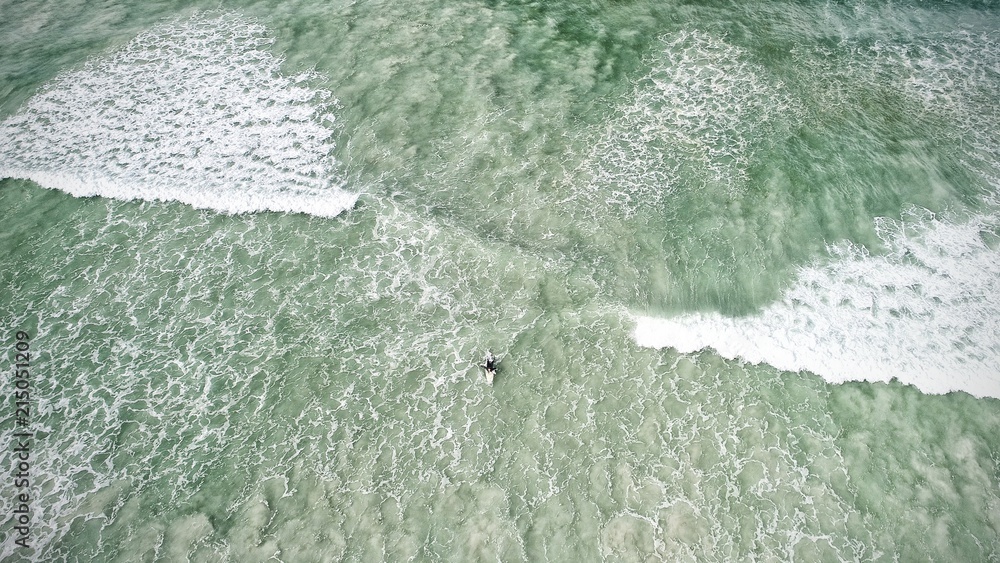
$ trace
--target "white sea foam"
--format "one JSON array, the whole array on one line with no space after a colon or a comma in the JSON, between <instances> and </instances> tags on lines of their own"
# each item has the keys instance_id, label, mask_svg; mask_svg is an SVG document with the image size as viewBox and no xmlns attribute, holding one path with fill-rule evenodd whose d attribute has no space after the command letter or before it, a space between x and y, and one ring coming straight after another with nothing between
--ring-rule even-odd
<instances>
[{"instance_id":1,"label":"white sea foam","mask_svg":"<svg viewBox=\"0 0 1000 563\"><path fill-rule=\"evenodd\" d=\"M354 205L357 195L345 190L332 155L335 101L327 91L310 87L317 74L282 75L280 59L266 50L271 41L263 27L232 15L199 15L190 19L160 26L143 33L111 55L89 61L80 68L60 74L0 125L0 177L22 178L81 197L96 195L121 199L172 200L229 213L269 210L333 216Z\"/></svg>"},{"instance_id":2,"label":"white sea foam","mask_svg":"<svg viewBox=\"0 0 1000 563\"><path fill-rule=\"evenodd\" d=\"M809 370L834 383L854 380L887 381L893 378L933 394L961 390L976 396L1000 397L1000 265L1000 252L990 245L1000 231L1000 216L980 216L954 225L927 212L914 210L904 222L878 220L879 233L889 251L876 255L846 242L832 247L833 261L804 268L783 299L753 316L732 319L716 313L683 315L671 318L638 317L635 337L640 346L673 347L684 353L711 347L724 357L769 364L790 371Z\"/></svg>"}]
</instances>

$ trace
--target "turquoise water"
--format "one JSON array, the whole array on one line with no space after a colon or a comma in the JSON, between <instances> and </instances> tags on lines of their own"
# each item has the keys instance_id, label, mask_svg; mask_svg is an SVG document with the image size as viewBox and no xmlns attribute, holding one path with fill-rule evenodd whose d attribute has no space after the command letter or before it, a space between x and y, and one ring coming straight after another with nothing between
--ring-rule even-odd
<instances>
[{"instance_id":1,"label":"turquoise water","mask_svg":"<svg viewBox=\"0 0 1000 563\"><path fill-rule=\"evenodd\" d=\"M419 2L143 3L98 6L63 1L0 3L0 215L0 302L9 343L18 329L32 334L32 549L15 546L13 478L3 486L2 560L136 561L901 560L991 561L1000 557L1000 56L1000 17L992 3L891 3ZM494 387L476 366L488 348L503 358ZM15 428L13 407L0 414L5 428ZM3 467L16 464L12 445L2 451Z\"/></svg>"}]
</instances>

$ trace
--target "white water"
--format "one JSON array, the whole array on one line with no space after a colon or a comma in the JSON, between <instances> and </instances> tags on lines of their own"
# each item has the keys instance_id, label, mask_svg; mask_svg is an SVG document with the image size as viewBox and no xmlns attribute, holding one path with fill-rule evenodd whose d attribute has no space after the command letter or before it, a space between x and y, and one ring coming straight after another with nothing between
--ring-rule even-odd
<instances>
[{"instance_id":1,"label":"white water","mask_svg":"<svg viewBox=\"0 0 1000 563\"><path fill-rule=\"evenodd\" d=\"M0 126L0 177L22 178L78 196L98 195L120 199L171 200L230 213L270 210L333 216L354 205L357 195L346 190L332 155L335 102L329 92L309 86L319 76L308 72L289 77L281 73L282 60L266 50L270 42L262 27L235 16L201 16L161 26L140 34L119 51L57 76Z\"/></svg>"},{"instance_id":2,"label":"white water","mask_svg":"<svg viewBox=\"0 0 1000 563\"><path fill-rule=\"evenodd\" d=\"M906 222L879 221L880 233L888 251L874 256L861 247L847 243L832 246L833 261L804 268L783 299L753 316L732 319L716 313L683 315L671 318L636 317L635 339L640 345L650 347L673 347L684 353L710 347L725 357L767 364L789 371L809 370L834 383L855 380L886 381L894 378L932 394L961 390L978 397L1000 397L1000 253L986 241L996 240L1000 217L983 215L955 225L926 213L914 211Z\"/></svg>"}]
</instances>

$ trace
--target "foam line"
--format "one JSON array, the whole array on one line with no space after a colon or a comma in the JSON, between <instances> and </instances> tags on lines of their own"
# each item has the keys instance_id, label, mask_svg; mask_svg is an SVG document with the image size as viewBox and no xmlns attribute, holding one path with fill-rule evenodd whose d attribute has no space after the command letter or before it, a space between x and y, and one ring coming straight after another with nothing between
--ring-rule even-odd
<instances>
[{"instance_id":1,"label":"foam line","mask_svg":"<svg viewBox=\"0 0 1000 563\"><path fill-rule=\"evenodd\" d=\"M335 102L329 92L309 86L319 77L313 72L287 77L280 72L281 60L265 49L272 43L263 27L231 15L199 15L187 20L158 26L141 34L118 51L56 76L0 126L0 177L22 178L78 196L97 195L119 199L172 200L229 213L270 210L333 216L354 205L357 195L346 190L332 155Z\"/></svg>"},{"instance_id":2,"label":"foam line","mask_svg":"<svg viewBox=\"0 0 1000 563\"><path fill-rule=\"evenodd\" d=\"M683 315L670 318L637 317L634 338L639 345L656 348L671 347L685 353L711 347L724 357L756 363L766 363L783 370L812 372L835 384L852 380L887 381L894 378L930 393L964 391L978 397L1000 397L1000 267L1000 252L989 244L1000 230L1000 216L980 216L955 225L922 210L915 210L904 223L882 219L877 223L888 253L874 255L848 242L831 248L835 260L805 268L781 302L775 303L756 315L733 319L716 313Z\"/></svg>"}]
</instances>

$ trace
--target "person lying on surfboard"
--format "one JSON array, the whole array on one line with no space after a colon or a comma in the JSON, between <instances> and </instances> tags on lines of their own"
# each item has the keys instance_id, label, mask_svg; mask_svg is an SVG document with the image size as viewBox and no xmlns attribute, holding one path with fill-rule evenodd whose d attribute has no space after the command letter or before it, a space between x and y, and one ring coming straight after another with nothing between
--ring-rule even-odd
<instances>
[{"instance_id":1,"label":"person lying on surfboard","mask_svg":"<svg viewBox=\"0 0 1000 563\"><path fill-rule=\"evenodd\" d=\"M486 371L487 382L492 384L494 376L496 375L498 359L493 355L491 351L488 351L484 363L479 367L483 367Z\"/></svg>"}]
</instances>

